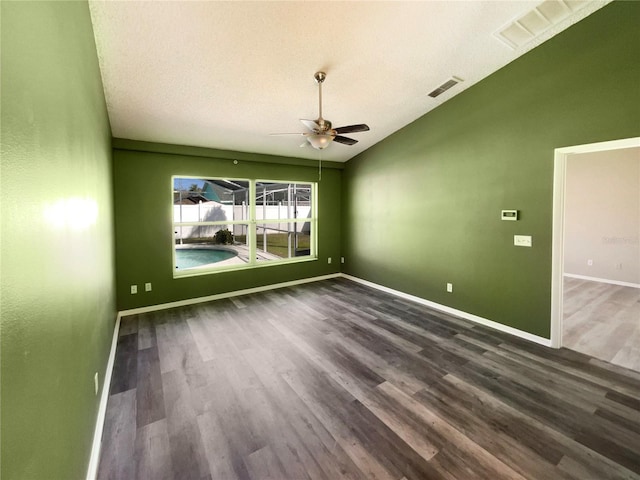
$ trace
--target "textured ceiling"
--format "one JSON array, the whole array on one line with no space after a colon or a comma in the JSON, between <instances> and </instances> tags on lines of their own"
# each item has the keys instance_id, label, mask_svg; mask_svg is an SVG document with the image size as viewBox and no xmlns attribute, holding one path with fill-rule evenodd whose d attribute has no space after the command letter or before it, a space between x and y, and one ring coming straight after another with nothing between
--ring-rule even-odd
<instances>
[{"instance_id":1,"label":"textured ceiling","mask_svg":"<svg viewBox=\"0 0 640 480\"><path fill-rule=\"evenodd\" d=\"M316 159L320 152L309 147L301 148L302 136L269 136L270 133L305 131L299 119L315 119L318 115L317 86L312 75L320 69L328 74L323 86L323 116L337 126L367 122L371 131L347 135L360 141L352 147L334 143L321 153L324 160L346 161L599 8L609 1L567 2L575 12L531 42L513 50L497 39L493 34L509 22L539 5L539 1L500 1L344 2L322 1L254 2L234 1L89 1L113 137L119 138ZM465 81L435 99L426 95L453 75Z\"/></svg>"}]
</instances>

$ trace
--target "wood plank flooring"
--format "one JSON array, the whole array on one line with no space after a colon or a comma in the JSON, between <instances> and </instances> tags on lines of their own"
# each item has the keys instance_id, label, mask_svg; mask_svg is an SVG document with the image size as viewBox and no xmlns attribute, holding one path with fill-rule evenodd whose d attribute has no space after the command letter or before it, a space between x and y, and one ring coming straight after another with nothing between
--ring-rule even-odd
<instances>
[{"instance_id":1,"label":"wood plank flooring","mask_svg":"<svg viewBox=\"0 0 640 480\"><path fill-rule=\"evenodd\" d=\"M567 349L552 350L429 309L341 278L131 317L122 320L106 420L98 478L103 479L269 479L280 480L461 479L640 479L640 374Z\"/></svg>"},{"instance_id":2,"label":"wood plank flooring","mask_svg":"<svg viewBox=\"0 0 640 480\"><path fill-rule=\"evenodd\" d=\"M580 279L564 277L564 312L562 344L567 348L640 372L640 289Z\"/></svg>"}]
</instances>

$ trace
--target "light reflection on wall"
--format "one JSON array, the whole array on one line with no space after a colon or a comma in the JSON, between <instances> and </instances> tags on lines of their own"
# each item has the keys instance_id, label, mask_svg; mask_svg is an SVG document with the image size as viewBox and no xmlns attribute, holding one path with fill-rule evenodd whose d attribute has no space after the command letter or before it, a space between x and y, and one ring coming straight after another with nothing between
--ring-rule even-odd
<instances>
[{"instance_id":1,"label":"light reflection on wall","mask_svg":"<svg viewBox=\"0 0 640 480\"><path fill-rule=\"evenodd\" d=\"M98 213L98 207L96 201L90 198L70 197L72 198L61 199L52 204L46 205L44 212L45 220L52 226L57 229L64 229L68 228L74 231L82 231L96 224Z\"/></svg>"},{"instance_id":2,"label":"light reflection on wall","mask_svg":"<svg viewBox=\"0 0 640 480\"><path fill-rule=\"evenodd\" d=\"M80 283L90 282L100 265L101 257L99 251L98 226L98 204L92 197L71 197L60 199L44 205L44 223L50 231L46 238L50 253L55 251L55 255L50 255L41 267L51 275L58 275L63 274L67 278Z\"/></svg>"}]
</instances>

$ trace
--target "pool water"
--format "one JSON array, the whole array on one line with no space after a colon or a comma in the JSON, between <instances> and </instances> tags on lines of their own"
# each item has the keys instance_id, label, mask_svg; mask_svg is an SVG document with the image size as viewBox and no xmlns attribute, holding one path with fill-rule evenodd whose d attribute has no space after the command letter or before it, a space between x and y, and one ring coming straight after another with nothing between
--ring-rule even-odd
<instances>
[{"instance_id":1,"label":"pool water","mask_svg":"<svg viewBox=\"0 0 640 480\"><path fill-rule=\"evenodd\" d=\"M176 261L176 266L178 270L188 269L219 262L225 260L235 257L237 254L234 252L226 250L204 249L197 249L175 249Z\"/></svg>"}]
</instances>

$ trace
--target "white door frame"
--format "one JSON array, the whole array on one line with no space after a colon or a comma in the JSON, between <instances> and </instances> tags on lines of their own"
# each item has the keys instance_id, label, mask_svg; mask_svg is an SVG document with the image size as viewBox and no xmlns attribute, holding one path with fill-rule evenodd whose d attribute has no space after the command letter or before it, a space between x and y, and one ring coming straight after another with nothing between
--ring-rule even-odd
<instances>
[{"instance_id":1,"label":"white door frame","mask_svg":"<svg viewBox=\"0 0 640 480\"><path fill-rule=\"evenodd\" d=\"M555 149L554 166L553 213L552 266L551 327L551 347L556 348L562 347L563 295L564 245L564 230L566 173L567 159L571 155L628 148L640 147L640 137L630 138L589 144L564 147Z\"/></svg>"}]
</instances>

